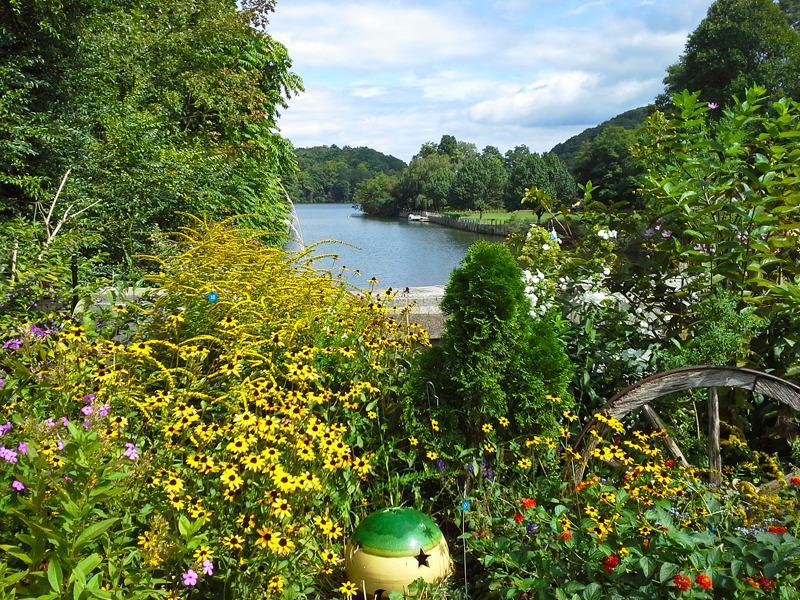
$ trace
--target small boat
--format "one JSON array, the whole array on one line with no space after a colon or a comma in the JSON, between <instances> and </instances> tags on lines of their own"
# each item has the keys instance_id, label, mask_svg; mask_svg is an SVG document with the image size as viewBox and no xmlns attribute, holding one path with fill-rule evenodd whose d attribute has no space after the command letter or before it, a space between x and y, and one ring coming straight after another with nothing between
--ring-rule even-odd
<instances>
[{"instance_id":1,"label":"small boat","mask_svg":"<svg viewBox=\"0 0 800 600\"><path fill-rule=\"evenodd\" d=\"M425 215L420 215L412 213L408 215L408 221L425 222L429 222L429 218Z\"/></svg>"}]
</instances>

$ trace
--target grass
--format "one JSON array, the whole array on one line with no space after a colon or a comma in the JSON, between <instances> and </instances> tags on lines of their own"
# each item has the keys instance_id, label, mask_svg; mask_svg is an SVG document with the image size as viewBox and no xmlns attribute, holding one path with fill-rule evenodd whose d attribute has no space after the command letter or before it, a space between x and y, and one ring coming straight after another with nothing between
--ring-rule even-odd
<instances>
[{"instance_id":1,"label":"grass","mask_svg":"<svg viewBox=\"0 0 800 600\"><path fill-rule=\"evenodd\" d=\"M526 223L534 223L538 222L536 213L531 210L521 210L512 212L492 210L494 211L484 211L482 220L478 211L448 211L447 215L456 216L469 220L489 224Z\"/></svg>"}]
</instances>

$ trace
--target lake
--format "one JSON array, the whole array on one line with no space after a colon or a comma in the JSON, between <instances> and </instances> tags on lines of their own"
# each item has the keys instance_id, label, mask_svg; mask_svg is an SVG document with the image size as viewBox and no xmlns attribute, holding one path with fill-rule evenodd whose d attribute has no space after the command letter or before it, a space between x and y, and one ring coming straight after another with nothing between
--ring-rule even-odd
<instances>
[{"instance_id":1,"label":"lake","mask_svg":"<svg viewBox=\"0 0 800 600\"><path fill-rule=\"evenodd\" d=\"M373 276L378 279L380 288L400 288L447 284L451 271L457 266L472 243L480 239L500 241L499 237L485 236L426 223L410 222L399 219L382 219L367 217L348 204L297 204L296 209L304 242L308 245L321 240L337 240L351 245L333 243L321 245L318 253L336 253L339 258L335 261L328 259L319 262L317 266L337 272L343 264L348 268L347 275L349 281L361 287L369 287L368 280ZM360 275L353 273L358 268Z\"/></svg>"}]
</instances>

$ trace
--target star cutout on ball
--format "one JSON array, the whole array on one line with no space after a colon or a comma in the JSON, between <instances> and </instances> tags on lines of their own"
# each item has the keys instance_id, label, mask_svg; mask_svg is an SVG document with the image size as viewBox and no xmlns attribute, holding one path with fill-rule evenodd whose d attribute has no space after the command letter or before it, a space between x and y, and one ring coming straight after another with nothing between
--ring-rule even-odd
<instances>
[{"instance_id":1,"label":"star cutout on ball","mask_svg":"<svg viewBox=\"0 0 800 600\"><path fill-rule=\"evenodd\" d=\"M428 564L428 559L431 555L425 553L423 549L421 548L418 555L414 556L418 562L419 567L425 566L426 567L430 567L429 562Z\"/></svg>"}]
</instances>

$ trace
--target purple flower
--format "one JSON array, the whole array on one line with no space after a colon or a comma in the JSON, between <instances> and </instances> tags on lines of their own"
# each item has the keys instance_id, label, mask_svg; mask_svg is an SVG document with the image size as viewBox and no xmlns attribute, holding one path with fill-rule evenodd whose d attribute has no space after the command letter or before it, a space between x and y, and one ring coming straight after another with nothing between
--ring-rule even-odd
<instances>
[{"instance_id":1,"label":"purple flower","mask_svg":"<svg viewBox=\"0 0 800 600\"><path fill-rule=\"evenodd\" d=\"M0 425L0 438L13 428L13 426L11 422L7 422L3 425Z\"/></svg>"},{"instance_id":2,"label":"purple flower","mask_svg":"<svg viewBox=\"0 0 800 600\"><path fill-rule=\"evenodd\" d=\"M538 524L534 522L530 521L526 524L526 531L528 534L532 534L536 532L538 528Z\"/></svg>"},{"instance_id":3,"label":"purple flower","mask_svg":"<svg viewBox=\"0 0 800 600\"><path fill-rule=\"evenodd\" d=\"M672 236L672 232L670 230L664 229L661 233L662 237L665 238L669 238Z\"/></svg>"},{"instance_id":4,"label":"purple flower","mask_svg":"<svg viewBox=\"0 0 800 600\"><path fill-rule=\"evenodd\" d=\"M85 429L89 429L91 426L91 425L90 421L86 420L83 421L83 426Z\"/></svg>"},{"instance_id":5,"label":"purple flower","mask_svg":"<svg viewBox=\"0 0 800 600\"><path fill-rule=\"evenodd\" d=\"M495 473L494 473L493 469L489 468L485 470L485 474L486 478L490 481L493 481L495 477Z\"/></svg>"},{"instance_id":6,"label":"purple flower","mask_svg":"<svg viewBox=\"0 0 800 600\"><path fill-rule=\"evenodd\" d=\"M48 428L52 428L55 427L56 424L54 420L55 419L49 418L45 420L44 423Z\"/></svg>"},{"instance_id":7,"label":"purple flower","mask_svg":"<svg viewBox=\"0 0 800 600\"><path fill-rule=\"evenodd\" d=\"M8 463L18 463L18 457L17 453L13 450L0 446L0 459L4 460Z\"/></svg>"},{"instance_id":8,"label":"purple flower","mask_svg":"<svg viewBox=\"0 0 800 600\"><path fill-rule=\"evenodd\" d=\"M68 483L72 482L73 480L70 476L66 475L64 475L63 478L64 481Z\"/></svg>"},{"instance_id":9,"label":"purple flower","mask_svg":"<svg viewBox=\"0 0 800 600\"><path fill-rule=\"evenodd\" d=\"M26 454L27 452L27 443L23 442L19 442L18 447L18 452L21 454Z\"/></svg>"},{"instance_id":10,"label":"purple flower","mask_svg":"<svg viewBox=\"0 0 800 600\"><path fill-rule=\"evenodd\" d=\"M5 383L4 379L1 376L0 379L0 389L2 389L4 387Z\"/></svg>"},{"instance_id":11,"label":"purple flower","mask_svg":"<svg viewBox=\"0 0 800 600\"><path fill-rule=\"evenodd\" d=\"M652 228L648 228L644 231L644 235L646 238L650 238L653 237L654 233L654 229Z\"/></svg>"},{"instance_id":12,"label":"purple flower","mask_svg":"<svg viewBox=\"0 0 800 600\"><path fill-rule=\"evenodd\" d=\"M709 102L707 105L709 109L714 110L718 108L719 106L717 103L713 102Z\"/></svg>"},{"instance_id":13,"label":"purple flower","mask_svg":"<svg viewBox=\"0 0 800 600\"><path fill-rule=\"evenodd\" d=\"M182 573L182 577L184 586L189 587L195 586L198 580L198 576L196 572L192 569L188 569L186 572Z\"/></svg>"},{"instance_id":14,"label":"purple flower","mask_svg":"<svg viewBox=\"0 0 800 600\"><path fill-rule=\"evenodd\" d=\"M85 403L89 403L93 401L95 398L95 394L91 393L86 395L85 394L82 398L82 399Z\"/></svg>"},{"instance_id":15,"label":"purple flower","mask_svg":"<svg viewBox=\"0 0 800 600\"><path fill-rule=\"evenodd\" d=\"M22 491L25 489L25 485L21 482L17 480L14 480L11 485L12 489L16 491Z\"/></svg>"},{"instance_id":16,"label":"purple flower","mask_svg":"<svg viewBox=\"0 0 800 600\"><path fill-rule=\"evenodd\" d=\"M58 437L58 440L56 444L56 447L58 451L62 451L64 448L64 444L60 437Z\"/></svg>"},{"instance_id":17,"label":"purple flower","mask_svg":"<svg viewBox=\"0 0 800 600\"><path fill-rule=\"evenodd\" d=\"M123 455L127 458L131 460L137 460L139 456L137 452L136 446L132 443L126 443L125 445L126 449Z\"/></svg>"},{"instance_id":18,"label":"purple flower","mask_svg":"<svg viewBox=\"0 0 800 600\"><path fill-rule=\"evenodd\" d=\"M33 324L29 325L29 331L34 335L41 338L46 336L51 332L48 330L44 330Z\"/></svg>"},{"instance_id":19,"label":"purple flower","mask_svg":"<svg viewBox=\"0 0 800 600\"><path fill-rule=\"evenodd\" d=\"M93 408L91 405L87 405L81 408L82 415L83 414L86 416L90 416L93 412Z\"/></svg>"},{"instance_id":20,"label":"purple flower","mask_svg":"<svg viewBox=\"0 0 800 600\"><path fill-rule=\"evenodd\" d=\"M100 417L106 417L108 413L110 410L110 405L108 404L104 404L99 408L98 413Z\"/></svg>"},{"instance_id":21,"label":"purple flower","mask_svg":"<svg viewBox=\"0 0 800 600\"><path fill-rule=\"evenodd\" d=\"M466 466L468 472L472 475L474 475L474 467L473 463L468 463Z\"/></svg>"},{"instance_id":22,"label":"purple flower","mask_svg":"<svg viewBox=\"0 0 800 600\"><path fill-rule=\"evenodd\" d=\"M22 343L21 339L17 338L14 338L3 343L2 348L3 349L17 350L21 347Z\"/></svg>"},{"instance_id":23,"label":"purple flower","mask_svg":"<svg viewBox=\"0 0 800 600\"><path fill-rule=\"evenodd\" d=\"M213 574L214 566L212 561L208 559L207 559L202 562L202 569L204 574L209 576Z\"/></svg>"},{"instance_id":24,"label":"purple flower","mask_svg":"<svg viewBox=\"0 0 800 600\"><path fill-rule=\"evenodd\" d=\"M62 416L60 419L62 426L66 427L69 423L69 421L66 416Z\"/></svg>"},{"instance_id":25,"label":"purple flower","mask_svg":"<svg viewBox=\"0 0 800 600\"><path fill-rule=\"evenodd\" d=\"M445 462L441 459L437 459L436 463L436 467L439 472L441 472L445 471L446 467Z\"/></svg>"}]
</instances>

